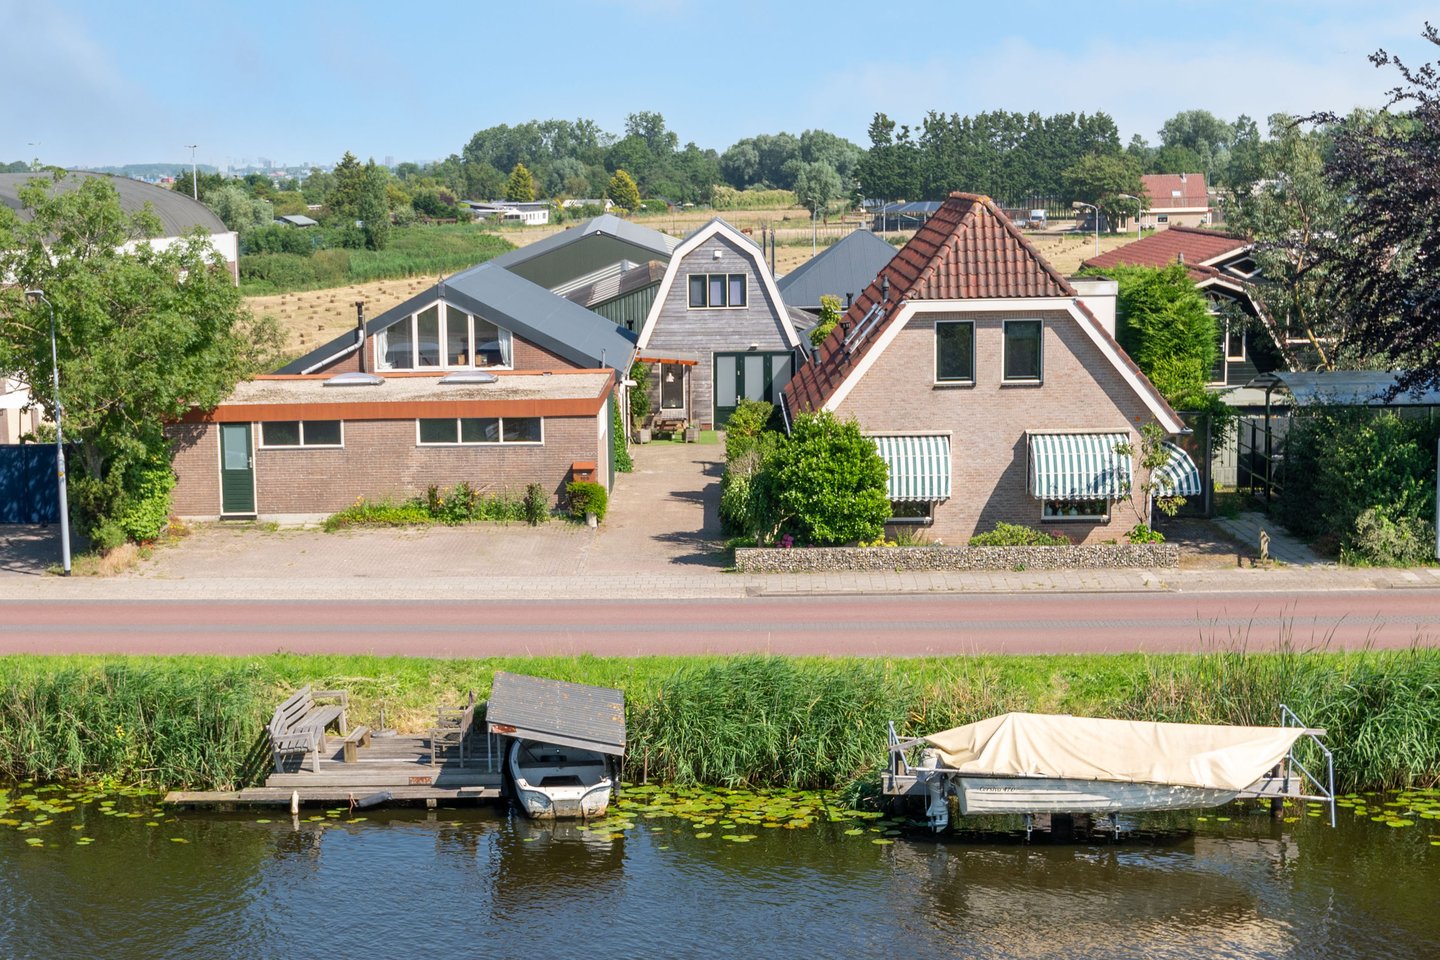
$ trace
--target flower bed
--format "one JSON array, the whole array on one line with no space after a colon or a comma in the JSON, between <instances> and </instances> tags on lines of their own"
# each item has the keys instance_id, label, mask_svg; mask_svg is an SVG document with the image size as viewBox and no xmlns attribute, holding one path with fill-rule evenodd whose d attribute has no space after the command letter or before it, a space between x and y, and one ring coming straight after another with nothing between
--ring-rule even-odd
<instances>
[{"instance_id":1,"label":"flower bed","mask_svg":"<svg viewBox=\"0 0 1440 960\"><path fill-rule=\"evenodd\" d=\"M1109 544L1033 547L858 547L781 549L777 548L736 548L736 569L746 573L785 573L888 570L1038 570L1178 567L1180 550L1175 544L1156 543L1152 544Z\"/></svg>"}]
</instances>

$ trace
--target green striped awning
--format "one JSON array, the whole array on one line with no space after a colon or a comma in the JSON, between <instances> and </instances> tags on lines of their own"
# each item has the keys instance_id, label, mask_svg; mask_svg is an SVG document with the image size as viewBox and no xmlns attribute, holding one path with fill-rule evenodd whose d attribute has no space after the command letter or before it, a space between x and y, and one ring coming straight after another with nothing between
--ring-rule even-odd
<instances>
[{"instance_id":1,"label":"green striped awning","mask_svg":"<svg viewBox=\"0 0 1440 960\"><path fill-rule=\"evenodd\" d=\"M1155 470L1151 480L1155 484L1154 495L1160 497L1190 497L1199 496L1202 492L1202 481L1198 467L1188 453L1172 441L1163 441L1163 446L1169 454L1169 459L1165 465Z\"/></svg>"},{"instance_id":2,"label":"green striped awning","mask_svg":"<svg viewBox=\"0 0 1440 960\"><path fill-rule=\"evenodd\" d=\"M910 435L906 436L876 436L869 438L874 442L881 457L887 464L889 498L893 501L913 501L930 502L948 500L951 494L951 470L950 439L948 435Z\"/></svg>"},{"instance_id":3,"label":"green striped awning","mask_svg":"<svg viewBox=\"0 0 1440 960\"><path fill-rule=\"evenodd\" d=\"M1130 492L1132 480L1131 456L1116 452L1116 446L1130 441L1129 435L1122 433L1087 434L1031 433L1029 437L1029 492L1036 499L1070 501L1123 499Z\"/></svg>"}]
</instances>

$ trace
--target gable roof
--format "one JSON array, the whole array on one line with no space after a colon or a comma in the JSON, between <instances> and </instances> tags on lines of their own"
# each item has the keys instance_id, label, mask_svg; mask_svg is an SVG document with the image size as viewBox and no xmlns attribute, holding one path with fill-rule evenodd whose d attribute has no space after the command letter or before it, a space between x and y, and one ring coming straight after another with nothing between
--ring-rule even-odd
<instances>
[{"instance_id":1,"label":"gable roof","mask_svg":"<svg viewBox=\"0 0 1440 960\"><path fill-rule=\"evenodd\" d=\"M58 183L58 190L66 192L76 189L86 178L104 178L117 190L122 209L129 214L139 213L149 202L160 221L164 236L181 236L200 226L212 235L230 233L230 228L208 207L186 194L126 177L100 173L70 172ZM0 203L13 209L24 219L29 219L29 210L23 210L19 197L20 188L33 179L50 179L50 175L44 172L0 174Z\"/></svg>"},{"instance_id":2,"label":"gable roof","mask_svg":"<svg viewBox=\"0 0 1440 960\"><path fill-rule=\"evenodd\" d=\"M801 341L792 322L784 300L756 242L717 216L690 234L673 251L658 291L641 329L638 343L642 350L647 345L684 258L709 239L720 235L735 244L740 254L751 261L757 277L766 290L777 313L777 318L791 348L801 347Z\"/></svg>"},{"instance_id":3,"label":"gable roof","mask_svg":"<svg viewBox=\"0 0 1440 960\"><path fill-rule=\"evenodd\" d=\"M1103 269L1117 266L1128 265L1162 268L1176 262L1183 262L1197 281L1213 273L1212 264L1249 252L1254 247L1251 239L1234 234L1181 226L1175 226L1152 234L1084 261L1083 266Z\"/></svg>"},{"instance_id":4,"label":"gable roof","mask_svg":"<svg viewBox=\"0 0 1440 960\"><path fill-rule=\"evenodd\" d=\"M843 299L846 295L860 293L896 254L897 248L865 229L853 231L777 281L777 285L787 304L798 307L819 307L821 295L835 295Z\"/></svg>"},{"instance_id":5,"label":"gable roof","mask_svg":"<svg viewBox=\"0 0 1440 960\"><path fill-rule=\"evenodd\" d=\"M801 365L782 393L788 412L822 410L852 379L863 375L867 359L910 302L929 301L1051 300L1059 309L1067 309L1161 423L1177 432L1184 429L1178 416L1083 303L1070 283L1053 268L989 197L957 192L924 224L857 299L820 348L817 362Z\"/></svg>"},{"instance_id":6,"label":"gable roof","mask_svg":"<svg viewBox=\"0 0 1440 960\"><path fill-rule=\"evenodd\" d=\"M1149 198L1149 209L1153 211L1171 209L1205 208L1210 205L1205 175L1201 173L1182 173L1178 174L1151 174L1142 176L1142 183Z\"/></svg>"},{"instance_id":7,"label":"gable roof","mask_svg":"<svg viewBox=\"0 0 1440 960\"><path fill-rule=\"evenodd\" d=\"M525 340L582 367L609 367L627 371L634 348L634 336L613 322L496 265L492 260L450 277L374 318L365 325L369 337L439 299L493 322ZM281 369L279 373L305 373L356 349L355 333L348 332Z\"/></svg>"},{"instance_id":8,"label":"gable roof","mask_svg":"<svg viewBox=\"0 0 1440 960\"><path fill-rule=\"evenodd\" d=\"M545 288L554 288L621 261L645 262L653 259L668 260L681 241L652 229L634 224L610 214L604 214L535 242L505 253L488 261Z\"/></svg>"},{"instance_id":9,"label":"gable roof","mask_svg":"<svg viewBox=\"0 0 1440 960\"><path fill-rule=\"evenodd\" d=\"M624 262L602 273L596 278L562 293L566 298L588 308L593 308L646 287L660 284L665 273L666 265L657 259L638 265Z\"/></svg>"}]
</instances>

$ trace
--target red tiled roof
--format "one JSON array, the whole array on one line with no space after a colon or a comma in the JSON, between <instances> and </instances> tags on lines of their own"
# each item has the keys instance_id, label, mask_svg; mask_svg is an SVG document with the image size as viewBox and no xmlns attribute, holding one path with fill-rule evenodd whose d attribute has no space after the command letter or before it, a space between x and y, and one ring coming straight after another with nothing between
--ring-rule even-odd
<instances>
[{"instance_id":1,"label":"red tiled roof","mask_svg":"<svg viewBox=\"0 0 1440 960\"><path fill-rule=\"evenodd\" d=\"M1123 265L1161 267L1183 260L1195 280L1214 275L1215 271L1201 266L1204 262L1229 255L1237 255L1246 251L1253 243L1249 238L1217 231L1178 226L1156 232L1143 238L1084 261L1083 266L1103 269Z\"/></svg>"},{"instance_id":2,"label":"red tiled roof","mask_svg":"<svg viewBox=\"0 0 1440 960\"><path fill-rule=\"evenodd\" d=\"M1208 207L1209 200L1205 175L1201 173L1183 174L1159 174L1143 175L1141 179L1149 200L1149 209L1154 210L1185 208Z\"/></svg>"}]
</instances>

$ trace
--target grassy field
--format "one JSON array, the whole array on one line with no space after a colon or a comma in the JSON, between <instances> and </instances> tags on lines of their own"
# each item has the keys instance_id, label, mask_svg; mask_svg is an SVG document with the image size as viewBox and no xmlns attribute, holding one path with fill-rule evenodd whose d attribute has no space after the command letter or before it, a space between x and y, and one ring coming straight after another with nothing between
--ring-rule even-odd
<instances>
[{"instance_id":1,"label":"grassy field","mask_svg":"<svg viewBox=\"0 0 1440 960\"><path fill-rule=\"evenodd\" d=\"M1229 649L1198 655L1120 655L910 658L801 658L727 657L415 659L355 656L171 657L0 657L0 779L113 778L173 786L216 787L251 781L263 773L262 725L275 704L302 683L350 691L352 722L377 726L383 709L386 725L413 732L427 727L436 705L462 702L471 690L484 701L495 669L621 688L626 693L630 778L644 765L654 778L722 785L837 787L873 772L884 759L885 722L893 719L904 733L930 732L1011 710L1177 721L1269 724L1277 720L1277 703L1286 702L1311 724L1328 728L1340 783L1348 788L1440 783L1440 649L1337 654L1320 651L1251 654Z\"/></svg>"}]
</instances>

